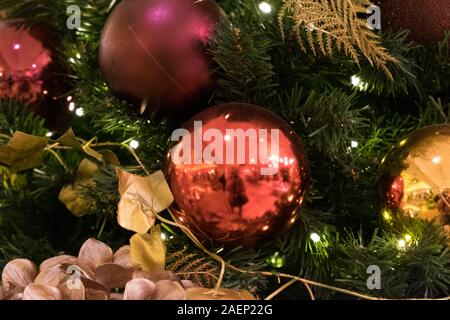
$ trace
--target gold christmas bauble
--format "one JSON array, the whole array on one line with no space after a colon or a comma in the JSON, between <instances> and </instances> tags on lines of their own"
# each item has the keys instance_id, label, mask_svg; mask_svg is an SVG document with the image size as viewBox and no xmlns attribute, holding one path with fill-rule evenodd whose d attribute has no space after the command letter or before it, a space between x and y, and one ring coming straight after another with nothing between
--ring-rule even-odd
<instances>
[{"instance_id":1,"label":"gold christmas bauble","mask_svg":"<svg viewBox=\"0 0 450 320\"><path fill-rule=\"evenodd\" d=\"M418 130L407 136L394 146L382 161L378 178L378 189L381 207L382 219L389 224L395 225L402 217L406 216L415 219L429 220L444 225L448 235L450 230L450 125L432 125Z\"/></svg>"}]
</instances>

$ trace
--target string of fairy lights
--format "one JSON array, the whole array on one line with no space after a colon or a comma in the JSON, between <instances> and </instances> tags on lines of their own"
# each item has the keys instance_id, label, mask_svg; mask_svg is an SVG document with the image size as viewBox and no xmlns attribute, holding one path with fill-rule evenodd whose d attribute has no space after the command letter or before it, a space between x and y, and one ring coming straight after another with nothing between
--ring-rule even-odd
<instances>
[{"instance_id":1,"label":"string of fairy lights","mask_svg":"<svg viewBox=\"0 0 450 320\"><path fill-rule=\"evenodd\" d=\"M413 246L416 242L410 234L407 234L398 240L397 247L399 251L406 251L409 247ZM68 110L73 113L78 117L83 117L85 114L84 108L77 106L72 96L67 96ZM277 251L268 258L268 263L275 268L281 268L285 263L285 258ZM365 91L368 89L368 83L364 82L358 75L352 75L350 78L350 83L356 90ZM258 4L258 8L262 13L267 15L272 13L273 9L271 4L265 1L263 1ZM316 232L311 232L309 235L309 239L316 245L320 245L324 239ZM139 141L133 138L126 141L127 144L133 149L138 149L140 145ZM164 241L168 241L174 239L174 235L169 235L165 232L161 232L161 239ZM83 57L78 53L73 57L68 58L70 63L75 64ZM350 140L349 151L358 148L359 144L357 140ZM47 137L53 136L54 132L48 132ZM217 253L223 250L221 248Z\"/></svg>"}]
</instances>

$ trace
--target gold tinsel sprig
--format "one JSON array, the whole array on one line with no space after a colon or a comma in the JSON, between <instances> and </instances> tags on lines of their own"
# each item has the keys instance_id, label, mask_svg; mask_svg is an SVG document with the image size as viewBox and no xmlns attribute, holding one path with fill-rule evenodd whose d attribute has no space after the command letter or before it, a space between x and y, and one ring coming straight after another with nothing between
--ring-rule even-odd
<instances>
[{"instance_id":1,"label":"gold tinsel sprig","mask_svg":"<svg viewBox=\"0 0 450 320\"><path fill-rule=\"evenodd\" d=\"M338 52L343 52L356 63L360 62L359 54L363 55L371 65L383 70L388 78L392 79L392 75L388 68L388 63L398 63L397 59L391 55L381 43L380 38L376 33L369 29L367 19L362 19L366 14L371 2L367 0L284 0L278 17L283 37L287 36L285 31L292 31L304 52L309 48L315 55L318 51L325 55L331 56ZM287 30L286 25L292 25L292 30ZM294 23L285 23L287 18Z\"/></svg>"}]
</instances>

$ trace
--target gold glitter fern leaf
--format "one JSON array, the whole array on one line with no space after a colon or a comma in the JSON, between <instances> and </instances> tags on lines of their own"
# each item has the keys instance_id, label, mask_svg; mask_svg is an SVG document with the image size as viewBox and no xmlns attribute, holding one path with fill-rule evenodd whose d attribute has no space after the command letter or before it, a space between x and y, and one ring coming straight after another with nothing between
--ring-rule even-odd
<instances>
[{"instance_id":1,"label":"gold glitter fern leaf","mask_svg":"<svg viewBox=\"0 0 450 320\"><path fill-rule=\"evenodd\" d=\"M204 258L199 256L195 253L190 253L185 249L168 254L166 270L169 270L182 279L191 280L197 285L209 288L213 287L216 285L218 278L218 270L211 262Z\"/></svg>"},{"instance_id":2,"label":"gold glitter fern leaf","mask_svg":"<svg viewBox=\"0 0 450 320\"><path fill-rule=\"evenodd\" d=\"M325 55L331 56L335 51L339 51L343 52L352 59L355 63L359 64L359 54L362 54L372 66L382 69L391 80L392 75L387 66L387 62L397 63L397 60L387 52L380 42L379 36L369 29L366 19L361 18L367 14L367 8L371 3L367 0L283 0L278 19L282 31L283 39L285 36L286 19L292 19L293 23L293 32L299 43L303 51L307 51L307 47L316 55L318 50Z\"/></svg>"}]
</instances>

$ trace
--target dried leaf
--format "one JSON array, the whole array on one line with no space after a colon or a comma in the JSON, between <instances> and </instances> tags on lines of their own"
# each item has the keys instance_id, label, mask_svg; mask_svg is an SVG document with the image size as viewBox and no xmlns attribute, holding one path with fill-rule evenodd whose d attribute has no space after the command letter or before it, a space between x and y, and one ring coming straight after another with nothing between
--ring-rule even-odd
<instances>
[{"instance_id":1,"label":"dried leaf","mask_svg":"<svg viewBox=\"0 0 450 320\"><path fill-rule=\"evenodd\" d=\"M139 265L143 271L145 271L153 273L163 271L165 267L166 248L161 238L159 226L152 229L150 234L141 235L136 233L130 240L130 244L131 248L130 252L131 256L131 261L135 264Z\"/></svg>"},{"instance_id":2,"label":"dried leaf","mask_svg":"<svg viewBox=\"0 0 450 320\"><path fill-rule=\"evenodd\" d=\"M103 159L102 155L91 148L88 145L82 146L75 135L72 129L71 128L63 134L57 141L61 145L70 147L76 150L81 151L90 156L94 158L100 162L104 160Z\"/></svg>"},{"instance_id":3,"label":"dried leaf","mask_svg":"<svg viewBox=\"0 0 450 320\"><path fill-rule=\"evenodd\" d=\"M43 162L42 157L42 153L47 145L47 138L30 135L17 131L6 146L0 146L0 162L8 166L12 172L17 172L41 166Z\"/></svg>"},{"instance_id":4,"label":"dried leaf","mask_svg":"<svg viewBox=\"0 0 450 320\"><path fill-rule=\"evenodd\" d=\"M24 289L22 300L63 300L64 298L63 294L58 288L48 285L30 284Z\"/></svg>"},{"instance_id":5,"label":"dried leaf","mask_svg":"<svg viewBox=\"0 0 450 320\"><path fill-rule=\"evenodd\" d=\"M156 290L153 297L154 300L184 300L188 297L186 291L183 287L178 281L166 280L162 280L155 283L156 285Z\"/></svg>"},{"instance_id":6,"label":"dried leaf","mask_svg":"<svg viewBox=\"0 0 450 320\"><path fill-rule=\"evenodd\" d=\"M109 246L102 242L92 238L86 241L81 248L79 252L78 259L79 264L86 267L90 271L94 273L98 267L104 264L108 263L112 263L113 259L113 254L112 250Z\"/></svg>"},{"instance_id":7,"label":"dried leaf","mask_svg":"<svg viewBox=\"0 0 450 320\"><path fill-rule=\"evenodd\" d=\"M118 223L124 228L142 234L146 233L155 223L155 213L158 213L166 209L170 206L174 199L163 173L159 171L150 176L144 177L133 175L119 169L117 169L117 175L119 179L119 191L121 198L118 207Z\"/></svg>"},{"instance_id":8,"label":"dried leaf","mask_svg":"<svg viewBox=\"0 0 450 320\"><path fill-rule=\"evenodd\" d=\"M62 202L71 213L77 217L81 217L86 214L91 206L90 202L86 201L84 197L81 197L79 192L74 185L67 185L62 188L59 195L58 199Z\"/></svg>"},{"instance_id":9,"label":"dried leaf","mask_svg":"<svg viewBox=\"0 0 450 320\"><path fill-rule=\"evenodd\" d=\"M80 184L84 184L91 183L93 177L99 170L99 166L94 162L87 159L83 159L78 167L76 181Z\"/></svg>"},{"instance_id":10,"label":"dried leaf","mask_svg":"<svg viewBox=\"0 0 450 320\"><path fill-rule=\"evenodd\" d=\"M124 288L127 282L131 280L133 276L134 270L125 268L117 264L112 263L108 263L98 267L95 273L95 280L100 283L111 289L114 288Z\"/></svg>"},{"instance_id":11,"label":"dried leaf","mask_svg":"<svg viewBox=\"0 0 450 320\"><path fill-rule=\"evenodd\" d=\"M216 291L215 289L201 288L197 287L187 289L187 300L257 300L254 296L247 291L242 291L226 289L220 289Z\"/></svg>"},{"instance_id":12,"label":"dried leaf","mask_svg":"<svg viewBox=\"0 0 450 320\"><path fill-rule=\"evenodd\" d=\"M83 150L81 145L77 139L72 129L71 128L65 132L57 141L57 142L63 146L71 147L72 148L78 150Z\"/></svg>"},{"instance_id":13,"label":"dried leaf","mask_svg":"<svg viewBox=\"0 0 450 320\"><path fill-rule=\"evenodd\" d=\"M126 284L123 300L151 300L153 295L156 290L156 285L152 281L145 279L133 279Z\"/></svg>"},{"instance_id":14,"label":"dried leaf","mask_svg":"<svg viewBox=\"0 0 450 320\"><path fill-rule=\"evenodd\" d=\"M32 261L24 259L15 259L6 264L3 270L2 277L2 283L5 296L13 289L18 287L24 289L27 285L32 284L38 273L38 270L36 266Z\"/></svg>"},{"instance_id":15,"label":"dried leaf","mask_svg":"<svg viewBox=\"0 0 450 320\"><path fill-rule=\"evenodd\" d=\"M86 197L83 193L83 189L87 187L95 187L95 182L93 178L94 174L99 171L99 166L95 163L87 159L83 159L78 168L76 178L73 184L67 185L62 188L59 195L59 200L64 203L67 209L72 212L75 216L80 217L87 213L93 204L93 200Z\"/></svg>"},{"instance_id":16,"label":"dried leaf","mask_svg":"<svg viewBox=\"0 0 450 320\"><path fill-rule=\"evenodd\" d=\"M109 150L103 150L98 152L102 155L104 163L107 165L111 165L116 167L120 167L121 165L120 161L114 152L113 152Z\"/></svg>"}]
</instances>

